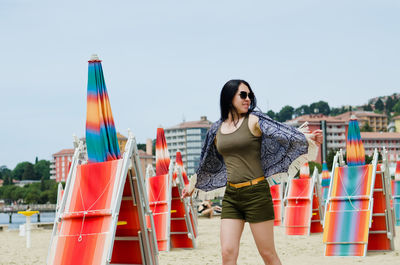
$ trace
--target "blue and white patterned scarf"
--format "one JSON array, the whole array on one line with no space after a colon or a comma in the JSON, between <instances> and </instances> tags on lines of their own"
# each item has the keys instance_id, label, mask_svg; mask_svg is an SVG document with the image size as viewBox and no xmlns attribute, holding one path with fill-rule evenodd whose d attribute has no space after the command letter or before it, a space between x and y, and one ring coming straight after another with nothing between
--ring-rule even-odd
<instances>
[{"instance_id":1,"label":"blue and white patterned scarf","mask_svg":"<svg viewBox=\"0 0 400 265\"><path fill-rule=\"evenodd\" d=\"M297 129L288 125L276 121L261 112L255 111L250 113L259 118L259 124L262 132L261 153L261 162L264 174L270 184L279 183L282 176L286 176L289 171L296 172L302 164L308 160L307 155L309 144L304 134ZM208 132L204 143L202 149L199 166L197 170L197 181L195 187L207 192L225 186L227 182L227 176L225 164L222 157L218 152L214 142L217 131L223 121L221 119L213 124Z\"/></svg>"}]
</instances>

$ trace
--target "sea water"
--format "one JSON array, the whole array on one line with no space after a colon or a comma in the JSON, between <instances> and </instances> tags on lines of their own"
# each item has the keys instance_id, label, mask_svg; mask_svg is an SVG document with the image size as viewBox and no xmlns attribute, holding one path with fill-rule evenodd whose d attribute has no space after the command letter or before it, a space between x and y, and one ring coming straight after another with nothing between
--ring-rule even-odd
<instances>
[{"instance_id":1,"label":"sea water","mask_svg":"<svg viewBox=\"0 0 400 265\"><path fill-rule=\"evenodd\" d=\"M25 224L26 220L26 218L24 215L15 213L12 214L12 223L9 223L9 215L6 213L0 213L0 225L3 224L7 224L9 230L15 229L19 229L19 225L24 224ZM55 212L42 212L44 213L40 213L40 223L43 223L54 222L55 214ZM37 214L31 216L31 223L37 223Z\"/></svg>"}]
</instances>

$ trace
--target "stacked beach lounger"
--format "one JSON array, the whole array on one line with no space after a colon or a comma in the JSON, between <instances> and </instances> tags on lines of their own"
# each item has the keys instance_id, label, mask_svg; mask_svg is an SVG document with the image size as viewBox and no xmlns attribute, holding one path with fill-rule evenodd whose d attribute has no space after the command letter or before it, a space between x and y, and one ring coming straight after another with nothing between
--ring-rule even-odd
<instances>
[{"instance_id":1,"label":"stacked beach lounger","mask_svg":"<svg viewBox=\"0 0 400 265\"><path fill-rule=\"evenodd\" d=\"M282 184L278 184L270 186L270 190L273 203L274 213L274 218L275 216L274 222L274 226L280 226L282 222L282 214L284 209L283 204L283 190L284 182L280 183Z\"/></svg>"},{"instance_id":2,"label":"stacked beach lounger","mask_svg":"<svg viewBox=\"0 0 400 265\"><path fill-rule=\"evenodd\" d=\"M159 251L170 251L170 245L171 201L172 174L173 168L169 155L165 138L164 131L161 127L157 129L156 148L156 175L150 175L146 177L146 185L150 208L153 214L158 248Z\"/></svg>"},{"instance_id":3,"label":"stacked beach lounger","mask_svg":"<svg viewBox=\"0 0 400 265\"><path fill-rule=\"evenodd\" d=\"M141 174L137 147L133 136L130 132L123 158L105 162L87 164L79 158L83 152L83 146L81 142L75 151L66 185L57 213L49 250L47 264L158 264L157 248L155 240L153 220L146 197L143 180ZM146 219L150 220L150 228L146 224ZM132 164L132 170L128 169Z\"/></svg>"},{"instance_id":4,"label":"stacked beach lounger","mask_svg":"<svg viewBox=\"0 0 400 265\"><path fill-rule=\"evenodd\" d=\"M318 175L318 171L316 168L311 178L301 174L302 177L298 179L289 178L288 187L285 193L284 202L286 202L283 226L285 227L285 233L288 235L308 235L312 232L323 231L317 226L321 226L321 222L320 217L322 214L321 204L319 198L317 182Z\"/></svg>"},{"instance_id":5,"label":"stacked beach lounger","mask_svg":"<svg viewBox=\"0 0 400 265\"><path fill-rule=\"evenodd\" d=\"M182 158L180 152L176 152L176 157L175 168L173 176L172 196L171 207L171 230L170 234L171 244L172 248L182 248L191 249L196 248L197 226L196 212L192 206L190 198L181 198L183 188L190 184L183 166Z\"/></svg>"},{"instance_id":6,"label":"stacked beach lounger","mask_svg":"<svg viewBox=\"0 0 400 265\"><path fill-rule=\"evenodd\" d=\"M323 215L323 206L321 188L321 183L319 177L317 168L315 166L313 179L314 181L313 195L312 208L312 215L311 222L310 233L322 233L323 231L322 221Z\"/></svg>"},{"instance_id":7,"label":"stacked beach lounger","mask_svg":"<svg viewBox=\"0 0 400 265\"><path fill-rule=\"evenodd\" d=\"M321 181L321 185L322 201L323 207L325 206L328 195L330 183L331 183L331 179L326 162L323 162L322 167Z\"/></svg>"},{"instance_id":8,"label":"stacked beach lounger","mask_svg":"<svg viewBox=\"0 0 400 265\"><path fill-rule=\"evenodd\" d=\"M343 160L340 154L336 154L333 165L333 176L329 191L325 209L324 230L323 240L326 245L325 250L325 256L365 256L368 249L377 249L377 246L390 246L385 250L393 249L393 239L394 231L393 227L390 223L392 218L390 206L390 190L388 185L387 176L388 171L380 171L377 162L378 153L375 149L372 164L367 165L347 166L338 166L337 160ZM387 170L387 159L383 161ZM371 248L367 247L369 242L368 238L370 238ZM374 198L380 202L375 205ZM375 198L374 192L377 193ZM373 219L376 224L373 224Z\"/></svg>"},{"instance_id":9,"label":"stacked beach lounger","mask_svg":"<svg viewBox=\"0 0 400 265\"><path fill-rule=\"evenodd\" d=\"M393 206L395 213L395 222L396 226L400 226L400 161L397 161L396 165L396 169L395 176L394 180L392 180L392 198Z\"/></svg>"},{"instance_id":10,"label":"stacked beach lounger","mask_svg":"<svg viewBox=\"0 0 400 265\"><path fill-rule=\"evenodd\" d=\"M163 129L159 127L157 131L156 150L156 173L149 165L146 171L146 185L151 209L153 213L158 249L160 251L169 251L171 247L176 248L184 248L191 249L196 247L197 227L197 217L190 198L181 199L182 191L185 186L185 183L189 183L186 173L184 170L181 155L177 154L176 164L173 168L173 162L170 160Z\"/></svg>"}]
</instances>

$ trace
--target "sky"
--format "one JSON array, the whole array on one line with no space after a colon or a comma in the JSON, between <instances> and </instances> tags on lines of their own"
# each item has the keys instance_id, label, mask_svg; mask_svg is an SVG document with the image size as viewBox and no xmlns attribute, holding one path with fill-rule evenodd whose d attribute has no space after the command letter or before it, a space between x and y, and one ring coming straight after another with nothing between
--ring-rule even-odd
<instances>
[{"instance_id":1,"label":"sky","mask_svg":"<svg viewBox=\"0 0 400 265\"><path fill-rule=\"evenodd\" d=\"M65 148L72 148L72 134L83 137L85 133L87 76L88 61L94 52L102 59L103 69L117 131L126 135L129 127L141 144L148 138L155 138L157 126L169 127L184 121L199 120L202 115L215 122L219 116L219 93L225 82L231 79L243 79L249 82L257 98L260 109L265 112L272 110L276 112L286 105L296 107L324 99L332 107L364 104L371 98L400 92L400 15L400 1L341 0L331 1L294 0L278 1L255 0L243 1L230 0L178 1L108 1L1 0L0 8L0 164L13 169L17 163L24 161L34 162L35 158L51 160L51 155Z\"/></svg>"}]
</instances>

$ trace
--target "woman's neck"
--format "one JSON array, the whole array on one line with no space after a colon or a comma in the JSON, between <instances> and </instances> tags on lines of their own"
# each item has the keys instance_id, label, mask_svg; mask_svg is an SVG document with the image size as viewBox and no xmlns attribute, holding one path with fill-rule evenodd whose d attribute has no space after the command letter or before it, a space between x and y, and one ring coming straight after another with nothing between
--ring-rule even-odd
<instances>
[{"instance_id":1,"label":"woman's neck","mask_svg":"<svg viewBox=\"0 0 400 265\"><path fill-rule=\"evenodd\" d=\"M245 113L240 113L230 112L228 115L228 117L227 122L229 123L238 124L238 123L242 117L243 118L245 115Z\"/></svg>"}]
</instances>

